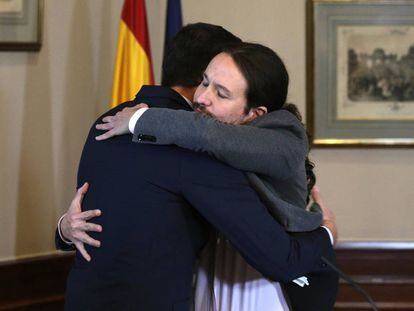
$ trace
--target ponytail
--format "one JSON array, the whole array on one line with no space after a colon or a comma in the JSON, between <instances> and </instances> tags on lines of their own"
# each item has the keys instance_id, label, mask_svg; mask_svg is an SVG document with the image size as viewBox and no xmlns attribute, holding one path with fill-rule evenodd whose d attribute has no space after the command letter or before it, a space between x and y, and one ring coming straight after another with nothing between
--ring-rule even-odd
<instances>
[{"instance_id":1,"label":"ponytail","mask_svg":"<svg viewBox=\"0 0 414 311\"><path fill-rule=\"evenodd\" d=\"M313 171L314 167L315 167L314 163L309 160L310 145L309 147L308 145L308 154L305 160L305 166L307 181L307 191L308 189L307 203L309 203L310 199L310 193L316 182L316 177ZM286 110L293 114L301 123L304 127L305 127L303 123L302 122L302 117L297 106L291 103L285 103L282 109ZM307 136L309 142L311 140L311 136L308 131L305 129Z\"/></svg>"}]
</instances>

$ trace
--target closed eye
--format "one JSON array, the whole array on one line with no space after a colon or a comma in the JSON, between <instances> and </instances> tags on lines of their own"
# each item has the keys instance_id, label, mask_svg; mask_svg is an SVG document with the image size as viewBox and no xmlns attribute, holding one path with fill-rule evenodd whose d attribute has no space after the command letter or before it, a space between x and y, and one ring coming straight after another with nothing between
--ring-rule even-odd
<instances>
[{"instance_id":1,"label":"closed eye","mask_svg":"<svg viewBox=\"0 0 414 311\"><path fill-rule=\"evenodd\" d=\"M217 94L219 97L224 99L229 98L227 96L219 91L218 90Z\"/></svg>"},{"instance_id":2,"label":"closed eye","mask_svg":"<svg viewBox=\"0 0 414 311\"><path fill-rule=\"evenodd\" d=\"M231 92L225 87L219 84L215 84L215 86L217 90L217 95L221 98L230 98L231 94Z\"/></svg>"}]
</instances>

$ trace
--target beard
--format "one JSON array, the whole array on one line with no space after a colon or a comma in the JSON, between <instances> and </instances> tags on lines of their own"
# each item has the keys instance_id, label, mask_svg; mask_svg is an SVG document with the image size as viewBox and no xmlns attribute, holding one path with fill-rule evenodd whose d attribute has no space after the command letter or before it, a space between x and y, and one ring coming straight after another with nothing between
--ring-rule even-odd
<instances>
[{"instance_id":1,"label":"beard","mask_svg":"<svg viewBox=\"0 0 414 311\"><path fill-rule=\"evenodd\" d=\"M193 106L192 106L194 111L198 113L201 113L208 116L212 118L215 118L214 115L213 115L207 111L205 106L202 104L197 102L193 102Z\"/></svg>"},{"instance_id":2,"label":"beard","mask_svg":"<svg viewBox=\"0 0 414 311\"><path fill-rule=\"evenodd\" d=\"M204 104L197 102L193 102L192 109L193 107L194 112L199 113L203 115L214 119L222 123L235 125L236 124L241 125L245 125L250 123L255 118L253 117L250 118L240 117L240 119L232 120L222 120L213 115L212 113L208 112Z\"/></svg>"}]
</instances>

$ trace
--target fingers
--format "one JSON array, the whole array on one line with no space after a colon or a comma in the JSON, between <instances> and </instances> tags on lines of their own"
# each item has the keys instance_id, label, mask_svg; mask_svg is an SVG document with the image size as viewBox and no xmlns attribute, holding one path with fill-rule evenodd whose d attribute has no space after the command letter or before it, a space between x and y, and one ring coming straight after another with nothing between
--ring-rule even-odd
<instances>
[{"instance_id":1,"label":"fingers","mask_svg":"<svg viewBox=\"0 0 414 311\"><path fill-rule=\"evenodd\" d=\"M73 223L73 225L72 229L77 232L93 231L94 232L102 232L102 226L97 224L80 221L77 221Z\"/></svg>"},{"instance_id":2,"label":"fingers","mask_svg":"<svg viewBox=\"0 0 414 311\"><path fill-rule=\"evenodd\" d=\"M89 188L89 184L86 181L77 191L76 195L72 202L67 215L63 219L61 223L61 230L64 236L73 242L85 260L90 261L91 257L84 248L84 243L96 247L100 247L100 241L93 239L85 231L102 232L102 226L92 223L85 222L88 220L101 215L101 210L98 209L82 212L81 207L82 201Z\"/></svg>"},{"instance_id":3,"label":"fingers","mask_svg":"<svg viewBox=\"0 0 414 311\"><path fill-rule=\"evenodd\" d=\"M92 223L88 223L81 219L79 215L76 215L71 217L68 227L68 233L64 235L75 243L81 242L96 247L100 247L100 241L93 239L85 232L89 231L98 232L102 232L102 226L97 224ZM88 212L81 213L83 217L93 217L97 214L101 214L99 210L95 210L93 211L87 211L93 213L86 213Z\"/></svg>"},{"instance_id":4,"label":"fingers","mask_svg":"<svg viewBox=\"0 0 414 311\"><path fill-rule=\"evenodd\" d=\"M105 140L114 136L128 134L129 132L128 126L130 119L137 109L135 107L131 108L127 107L122 110L123 111L118 112L113 116L108 116L103 118L102 121L103 123L95 125L95 128L99 130L103 130L108 131L102 134L95 137L96 140L100 141ZM141 105L137 105L137 107Z\"/></svg>"},{"instance_id":5,"label":"fingers","mask_svg":"<svg viewBox=\"0 0 414 311\"><path fill-rule=\"evenodd\" d=\"M85 249L83 243L79 242L76 242L74 243L76 247L81 254L83 258L89 262L91 261L91 257Z\"/></svg>"},{"instance_id":6,"label":"fingers","mask_svg":"<svg viewBox=\"0 0 414 311\"><path fill-rule=\"evenodd\" d=\"M77 193L79 193L83 196L87 193L89 186L89 184L90 183L86 182L77 190Z\"/></svg>"},{"instance_id":7,"label":"fingers","mask_svg":"<svg viewBox=\"0 0 414 311\"><path fill-rule=\"evenodd\" d=\"M320 204L320 203L322 200L321 196L320 189L318 186L314 186L311 191L311 194L312 198L316 203Z\"/></svg>"},{"instance_id":8,"label":"fingers","mask_svg":"<svg viewBox=\"0 0 414 311\"><path fill-rule=\"evenodd\" d=\"M75 221L76 220L89 220L95 217L97 217L101 215L101 210L97 209L93 210L90 210L80 213L72 215L72 219Z\"/></svg>"},{"instance_id":9,"label":"fingers","mask_svg":"<svg viewBox=\"0 0 414 311\"><path fill-rule=\"evenodd\" d=\"M90 235L85 234L79 239L84 243L94 247L99 248L101 244L100 241L94 239L89 236Z\"/></svg>"},{"instance_id":10,"label":"fingers","mask_svg":"<svg viewBox=\"0 0 414 311\"><path fill-rule=\"evenodd\" d=\"M105 132L105 133L95 137L96 140L100 141L105 140L112 137L116 135L116 134L115 130L111 130L107 132ZM98 128L98 125L97 126Z\"/></svg>"},{"instance_id":11,"label":"fingers","mask_svg":"<svg viewBox=\"0 0 414 311\"><path fill-rule=\"evenodd\" d=\"M100 247L100 241L94 239L86 233L80 231L75 234L76 240L76 242L80 242L79 241L85 244L95 247Z\"/></svg>"},{"instance_id":12,"label":"fingers","mask_svg":"<svg viewBox=\"0 0 414 311\"><path fill-rule=\"evenodd\" d=\"M72 226L70 227L71 231L70 234L73 239L79 239L84 233L89 231L92 232L102 232L102 226L97 224L92 223L88 223L81 220L77 220L79 221L75 221L70 224Z\"/></svg>"},{"instance_id":13,"label":"fingers","mask_svg":"<svg viewBox=\"0 0 414 311\"><path fill-rule=\"evenodd\" d=\"M110 123L105 123L97 124L95 127L96 129L101 130L110 130L114 128L115 126L116 125L112 122Z\"/></svg>"},{"instance_id":14,"label":"fingers","mask_svg":"<svg viewBox=\"0 0 414 311\"><path fill-rule=\"evenodd\" d=\"M311 192L312 198L314 202L318 203L322 211L323 221L323 225L330 229L330 231L333 237L333 244L336 244L336 242L338 238L338 231L337 227L334 213L324 204L321 193L319 187L315 186L314 186Z\"/></svg>"},{"instance_id":15,"label":"fingers","mask_svg":"<svg viewBox=\"0 0 414 311\"><path fill-rule=\"evenodd\" d=\"M116 122L118 118L117 117L118 113L116 116L108 116L103 118L102 121L103 123L97 124L95 127L96 129L101 130L109 130L114 128L115 126L115 120Z\"/></svg>"},{"instance_id":16,"label":"fingers","mask_svg":"<svg viewBox=\"0 0 414 311\"><path fill-rule=\"evenodd\" d=\"M81 205L84 197L88 190L89 186L89 185L86 181L77 191L76 195L75 196L72 200L71 204L68 209L68 215L73 215L80 214L81 212Z\"/></svg>"},{"instance_id":17,"label":"fingers","mask_svg":"<svg viewBox=\"0 0 414 311\"><path fill-rule=\"evenodd\" d=\"M311 191L311 194L313 201L319 205L323 213L325 219L327 216L329 219L332 215L331 216L332 212L326 207L321 194L320 189L318 186L314 186Z\"/></svg>"},{"instance_id":18,"label":"fingers","mask_svg":"<svg viewBox=\"0 0 414 311\"><path fill-rule=\"evenodd\" d=\"M84 229L86 231L98 232L102 232L102 227L103 226L92 223L85 223L82 229Z\"/></svg>"},{"instance_id":19,"label":"fingers","mask_svg":"<svg viewBox=\"0 0 414 311\"><path fill-rule=\"evenodd\" d=\"M115 115L111 116L107 116L102 119L103 124L98 124L96 127L97 129L101 129L97 127L99 126L98 125L101 127L107 125L113 124L121 118L123 110L129 109L131 108L124 108L122 111L122 112L117 112ZM106 128L101 128L104 129Z\"/></svg>"},{"instance_id":20,"label":"fingers","mask_svg":"<svg viewBox=\"0 0 414 311\"><path fill-rule=\"evenodd\" d=\"M107 116L103 118L102 121L106 123L111 122L116 120L116 116Z\"/></svg>"},{"instance_id":21,"label":"fingers","mask_svg":"<svg viewBox=\"0 0 414 311\"><path fill-rule=\"evenodd\" d=\"M86 181L77 191L76 195L74 199L74 201L78 202L79 204L80 205L81 205L84 197L88 190L89 186L89 185Z\"/></svg>"}]
</instances>

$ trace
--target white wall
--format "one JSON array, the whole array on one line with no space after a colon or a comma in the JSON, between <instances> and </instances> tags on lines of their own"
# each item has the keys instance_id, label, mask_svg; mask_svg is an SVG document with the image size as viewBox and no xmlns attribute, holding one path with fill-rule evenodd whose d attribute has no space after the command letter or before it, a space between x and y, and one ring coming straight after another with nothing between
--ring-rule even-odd
<instances>
[{"instance_id":1,"label":"white wall","mask_svg":"<svg viewBox=\"0 0 414 311\"><path fill-rule=\"evenodd\" d=\"M110 96L117 33L122 0L77 0L65 1L45 0L44 39L42 50L38 53L0 52L0 192L0 259L30 255L53 251L53 237L56 219L66 209L74 193L77 166L82 146L91 123L106 109ZM342 240L414 240L412 190L414 183L414 149L351 149L345 150L325 149L312 151L312 158L316 162L318 179L328 204L336 212ZM305 108L305 0L220 0L199 1L182 0L184 22L203 21L222 25L244 39L265 44L276 50L286 62L291 78L289 100L297 104L304 114ZM147 9L155 74L158 82L161 63L166 0L152 0L147 2Z\"/></svg>"},{"instance_id":2,"label":"white wall","mask_svg":"<svg viewBox=\"0 0 414 311\"><path fill-rule=\"evenodd\" d=\"M5 258L45 252L53 250L53 236L56 219L68 205L75 189L77 165L82 147L91 122L106 108L110 92L114 54L121 1L113 2L96 0L45 1L43 46L39 53L0 52L0 140L1 144L0 163L1 172L0 205L0 258Z\"/></svg>"}]
</instances>

